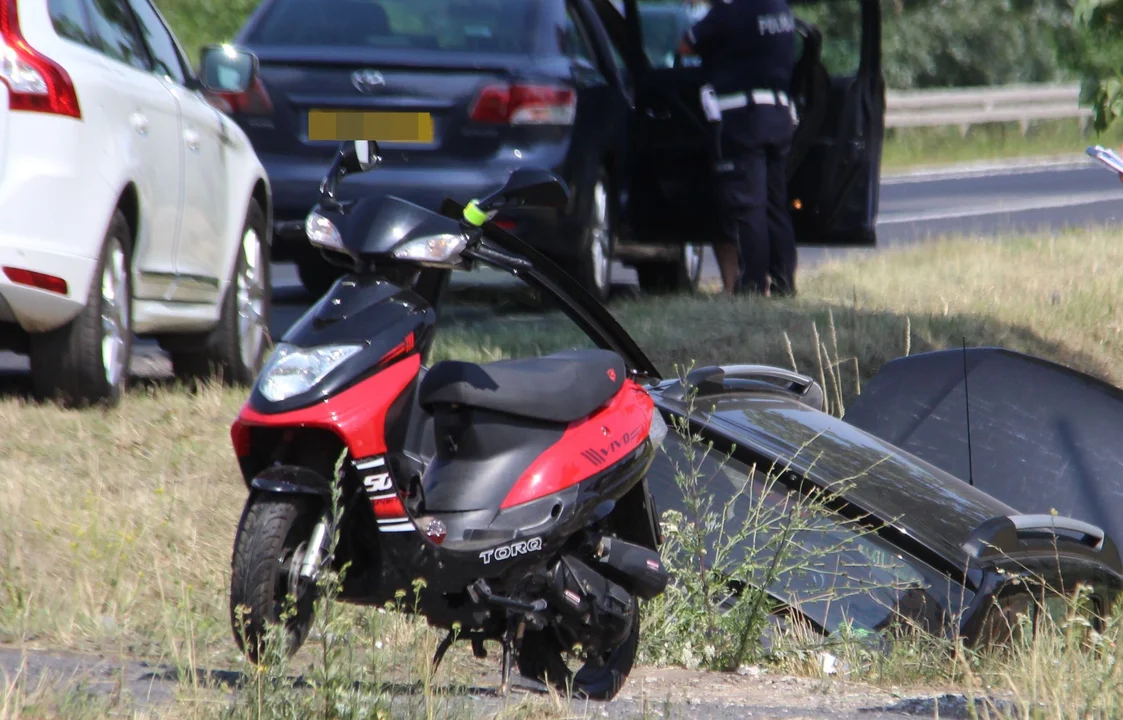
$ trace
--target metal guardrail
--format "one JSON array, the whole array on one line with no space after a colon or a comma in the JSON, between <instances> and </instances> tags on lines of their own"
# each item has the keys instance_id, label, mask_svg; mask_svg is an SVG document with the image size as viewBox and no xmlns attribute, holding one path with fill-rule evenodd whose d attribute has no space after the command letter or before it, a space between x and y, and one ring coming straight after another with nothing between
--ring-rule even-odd
<instances>
[{"instance_id":1,"label":"metal guardrail","mask_svg":"<svg viewBox=\"0 0 1123 720\"><path fill-rule=\"evenodd\" d=\"M1085 128L1092 115L1091 109L1078 104L1079 84L1021 84L994 87L900 91L886 91L886 128L957 126L964 132L972 125L988 123L1018 122L1024 134L1032 122L1038 120L1074 119Z\"/></svg>"}]
</instances>

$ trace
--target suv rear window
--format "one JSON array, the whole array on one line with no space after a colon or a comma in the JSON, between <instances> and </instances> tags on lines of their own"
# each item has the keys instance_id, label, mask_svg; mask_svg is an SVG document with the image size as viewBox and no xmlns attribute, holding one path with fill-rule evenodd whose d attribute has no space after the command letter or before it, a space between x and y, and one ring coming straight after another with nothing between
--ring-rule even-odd
<instances>
[{"instance_id":1,"label":"suv rear window","mask_svg":"<svg viewBox=\"0 0 1123 720\"><path fill-rule=\"evenodd\" d=\"M248 43L265 46L336 46L494 53L528 54L534 34L533 27L538 3L525 0L276 0L247 38Z\"/></svg>"}]
</instances>

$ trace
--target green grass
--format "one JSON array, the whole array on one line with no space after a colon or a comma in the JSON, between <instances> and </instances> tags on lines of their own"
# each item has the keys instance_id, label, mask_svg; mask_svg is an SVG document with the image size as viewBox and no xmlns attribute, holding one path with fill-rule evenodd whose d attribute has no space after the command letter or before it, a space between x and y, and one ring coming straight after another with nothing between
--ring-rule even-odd
<instances>
[{"instance_id":1,"label":"green grass","mask_svg":"<svg viewBox=\"0 0 1123 720\"><path fill-rule=\"evenodd\" d=\"M157 385L134 389L116 411L69 412L11 397L0 400L0 568L0 644L148 658L182 668L244 668L229 633L227 601L231 546L245 494L230 445L229 427L246 393L207 388L195 396ZM801 296L794 300L695 298L621 300L610 308L667 374L688 363L755 362L798 367L840 386L844 404L883 363L902 354L960 345L1001 345L1053 359L1123 385L1123 247L1112 230L1091 230L997 241L963 238L886 253L858 262L837 262L801 275ZM919 643L904 647L897 674L866 657L854 656L862 677L885 683L982 683L1060 704L1095 699L1099 707L1118 711L1123 681L1114 675L1093 680L1094 663L1062 634L1048 643L1022 645L1012 660L961 667L940 662ZM397 615L345 609L340 617L374 683L418 678L438 636ZM519 322L467 324L446 329L439 339L439 354L482 359L535 354L571 345L578 337L549 314ZM223 690L184 681L176 716L205 716L224 706ZM441 687L495 667L493 658L481 666L461 647L435 682ZM313 646L300 654L292 667L309 672L318 665ZM1082 673L1076 682L1060 683L1065 672ZM421 717L438 705L424 705L411 714ZM789 658L788 669L814 670ZM1123 647L1123 634L1106 639Z\"/></svg>"},{"instance_id":2,"label":"green grass","mask_svg":"<svg viewBox=\"0 0 1123 720\"><path fill-rule=\"evenodd\" d=\"M1090 127L1084 130L1076 119L1039 121L1032 123L1024 135L1018 123L993 123L971 126L965 134L957 127L911 128L891 128L886 131L882 161L883 171L890 172L921 166L935 166L959 163L1005 160L1013 158L1044 157L1080 154L1088 145L1097 144L1118 148L1123 142L1123 127L1115 126L1099 136Z\"/></svg>"},{"instance_id":3,"label":"green grass","mask_svg":"<svg viewBox=\"0 0 1123 720\"><path fill-rule=\"evenodd\" d=\"M230 41L248 16L258 5L257 0L155 0L156 5L167 21L186 52L193 67L198 65L200 47L210 43Z\"/></svg>"}]
</instances>

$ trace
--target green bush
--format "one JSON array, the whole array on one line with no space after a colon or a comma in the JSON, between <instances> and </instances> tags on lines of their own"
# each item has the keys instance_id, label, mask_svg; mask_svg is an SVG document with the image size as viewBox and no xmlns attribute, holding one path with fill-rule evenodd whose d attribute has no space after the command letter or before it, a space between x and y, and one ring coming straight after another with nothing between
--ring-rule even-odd
<instances>
[{"instance_id":1,"label":"green bush","mask_svg":"<svg viewBox=\"0 0 1123 720\"><path fill-rule=\"evenodd\" d=\"M247 17L258 4L257 0L154 0L187 53L193 65L197 63L199 48L208 43L230 41Z\"/></svg>"}]
</instances>

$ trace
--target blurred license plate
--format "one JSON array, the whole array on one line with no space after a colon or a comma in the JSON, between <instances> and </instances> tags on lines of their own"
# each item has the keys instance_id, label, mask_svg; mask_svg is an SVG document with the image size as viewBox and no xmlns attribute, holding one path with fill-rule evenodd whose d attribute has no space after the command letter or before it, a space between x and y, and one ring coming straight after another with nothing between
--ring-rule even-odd
<instances>
[{"instance_id":1,"label":"blurred license plate","mask_svg":"<svg viewBox=\"0 0 1123 720\"><path fill-rule=\"evenodd\" d=\"M382 142L431 144L435 138L431 113L310 110L308 114L308 139L314 141L336 141L371 140Z\"/></svg>"}]
</instances>

